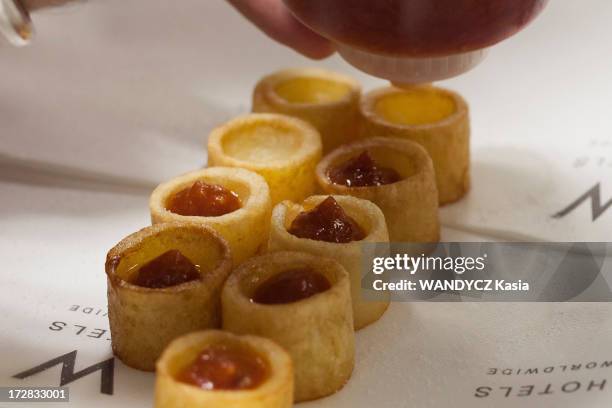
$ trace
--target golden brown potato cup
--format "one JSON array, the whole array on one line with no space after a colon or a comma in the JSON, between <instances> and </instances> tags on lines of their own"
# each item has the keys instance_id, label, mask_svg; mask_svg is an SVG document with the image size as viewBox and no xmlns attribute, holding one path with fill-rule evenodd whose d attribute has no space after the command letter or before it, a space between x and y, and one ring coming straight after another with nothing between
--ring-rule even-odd
<instances>
[{"instance_id":1,"label":"golden brown potato cup","mask_svg":"<svg viewBox=\"0 0 612 408\"><path fill-rule=\"evenodd\" d=\"M151 195L149 205L153 224L175 221L185 221L203 224L213 228L226 239L230 246L235 265L256 254L266 244L269 228L268 222L271 212L271 203L268 186L264 179L256 173L244 169L225 167L216 167L193 172L177 177L158 186ZM169 202L176 193L190 186L197 181L203 181L209 184L218 184L236 193L239 197L242 205L240 209L224 215L211 217L185 216L173 213L166 208Z\"/></svg>"},{"instance_id":2,"label":"golden brown potato cup","mask_svg":"<svg viewBox=\"0 0 612 408\"><path fill-rule=\"evenodd\" d=\"M125 238L108 252L105 266L108 292L108 311L114 354L130 367L152 372L155 368L155 362L169 342L175 338L191 331L219 327L220 323L220 290L231 269L231 257L229 247L223 238L209 227L195 223L166 223L147 227ZM201 279L166 288L154 289L138 286L129 282L138 268L167 251L177 249L194 264L199 266Z\"/></svg>"},{"instance_id":3,"label":"golden brown potato cup","mask_svg":"<svg viewBox=\"0 0 612 408\"><path fill-rule=\"evenodd\" d=\"M341 265L333 260L299 252L273 252L250 259L237 268L228 279L222 293L223 328L239 334L252 334L270 338L286 349L293 359L295 375L295 401L302 401L315 399L329 395L341 389L350 377L354 364L354 333L349 279L347 273ZM294 303L268 305L250 301L261 282L283 271L301 267L308 267L324 275L332 285L330 289Z\"/></svg>"},{"instance_id":4,"label":"golden brown potato cup","mask_svg":"<svg viewBox=\"0 0 612 408\"><path fill-rule=\"evenodd\" d=\"M438 242L440 235L440 228L438 212L438 197L433 166L431 159L425 150L419 145L411 141L394 138L368 138L339 148L324 157L317 167L317 179L324 192L331 194L348 195L372 201L382 210L386 220L390 241L395 242L413 242L417 243ZM333 183L328 176L328 169L359 155L367 149L375 161L381 165L396 170L403 178L398 182L381 186L349 187Z\"/></svg>"},{"instance_id":5,"label":"golden brown potato cup","mask_svg":"<svg viewBox=\"0 0 612 408\"><path fill-rule=\"evenodd\" d=\"M164 351L157 363L157 370L155 393L155 408L189 408L193 407L220 408L290 408L293 404L293 393L294 377L291 358L285 350L268 339L254 336L237 336L230 333L216 330L208 330L188 334L173 341ZM242 347L247 347L260 356L267 362L269 373L264 382L254 389L242 390L205 390L176 380L176 376L195 359L197 355L207 347L216 344L232 344Z\"/></svg>"},{"instance_id":6,"label":"golden brown potato cup","mask_svg":"<svg viewBox=\"0 0 612 408\"><path fill-rule=\"evenodd\" d=\"M225 166L245 168L257 172L265 178L269 185L273 205L286 199L299 201L312 194L316 186L314 170L321 157L321 140L318 131L308 123L296 118L277 114L250 114L232 120L211 132L208 142L208 157L210 166Z\"/></svg>"},{"instance_id":7,"label":"golden brown potato cup","mask_svg":"<svg viewBox=\"0 0 612 408\"><path fill-rule=\"evenodd\" d=\"M284 250L301 251L324 257L332 258L342 264L348 273L351 283L351 293L353 309L354 325L356 331L378 320L383 314L389 305L388 294L377 293L376 298L380 299L386 297L386 301L374 301L364 300L362 294L362 268L363 242L388 242L389 238L383 213L376 205L369 201L349 196L334 196L334 198L350 217L354 219L367 235L363 240L346 243L336 243L320 241L294 236L287 231L295 217L301 212L311 210L329 196L311 196L301 204L286 201L278 204L273 210L269 245L269 251L277 251Z\"/></svg>"},{"instance_id":8,"label":"golden brown potato cup","mask_svg":"<svg viewBox=\"0 0 612 408\"><path fill-rule=\"evenodd\" d=\"M361 93L361 87L358 82L350 77L326 70L315 68L299 68L282 70L265 77L259 81L253 92L253 112L265 112L286 114L305 120L315 126L321 134L324 154L339 146L357 138L359 101Z\"/></svg>"},{"instance_id":9,"label":"golden brown potato cup","mask_svg":"<svg viewBox=\"0 0 612 408\"><path fill-rule=\"evenodd\" d=\"M362 100L360 108L362 119L362 137L397 137L414 141L425 147L432 159L435 170L440 204L447 204L458 200L466 194L470 186L470 129L468 105L460 95L449 90L431 86L422 86L409 89L383 88L367 93Z\"/></svg>"}]
</instances>

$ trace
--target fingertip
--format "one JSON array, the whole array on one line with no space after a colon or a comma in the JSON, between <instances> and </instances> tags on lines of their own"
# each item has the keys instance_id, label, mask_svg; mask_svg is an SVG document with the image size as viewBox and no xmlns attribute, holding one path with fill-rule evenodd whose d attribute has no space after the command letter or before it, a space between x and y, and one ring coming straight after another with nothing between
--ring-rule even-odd
<instances>
[{"instance_id":1,"label":"fingertip","mask_svg":"<svg viewBox=\"0 0 612 408\"><path fill-rule=\"evenodd\" d=\"M279 14L283 17L278 19L279 22L282 21L282 34L279 40L301 54L309 58L316 60L320 60L331 56L335 51L333 44L329 40L315 32L300 22L283 6L283 10Z\"/></svg>"},{"instance_id":2,"label":"fingertip","mask_svg":"<svg viewBox=\"0 0 612 408\"><path fill-rule=\"evenodd\" d=\"M335 49L331 43L323 43L318 46L312 47L293 47L296 51L305 56L311 59L316 60L322 60L331 56L335 53Z\"/></svg>"},{"instance_id":3,"label":"fingertip","mask_svg":"<svg viewBox=\"0 0 612 408\"><path fill-rule=\"evenodd\" d=\"M331 56L335 51L333 44L327 39L318 34L297 20L280 0L229 0L235 7L270 37L308 58L316 60L320 60Z\"/></svg>"}]
</instances>

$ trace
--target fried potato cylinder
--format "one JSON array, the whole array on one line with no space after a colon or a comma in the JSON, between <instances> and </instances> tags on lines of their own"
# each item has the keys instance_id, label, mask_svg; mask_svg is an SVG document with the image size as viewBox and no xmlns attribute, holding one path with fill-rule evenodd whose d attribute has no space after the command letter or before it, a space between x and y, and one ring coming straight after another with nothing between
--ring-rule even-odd
<instances>
[{"instance_id":1,"label":"fried potato cylinder","mask_svg":"<svg viewBox=\"0 0 612 408\"><path fill-rule=\"evenodd\" d=\"M211 227L224 237L229 244L235 265L255 254L266 245L269 229L269 221L272 205L268 186L263 177L246 169L226 167L215 167L193 172L177 177L158 186L151 195L149 205L153 224L175 221L185 221L203 224ZM237 195L241 205L239 209L219 216L186 216L174 213L168 209L170 202L176 194L193 185L198 181L221 186Z\"/></svg>"},{"instance_id":2,"label":"fried potato cylinder","mask_svg":"<svg viewBox=\"0 0 612 408\"><path fill-rule=\"evenodd\" d=\"M270 239L268 247L268 251L301 251L324 257L332 258L342 264L348 273L350 278L354 325L356 331L378 320L386 310L389 304L389 298L387 293L379 292L374 295L382 301L365 300L362 294L362 281L363 244L367 242L373 243L390 241L383 213L376 205L369 201L350 196L332 196L348 215L355 220L364 232L366 237L361 240L344 243L328 242L305 238L301 238L291 234L288 230L296 216L302 212L311 210L329 196L311 196L300 204L287 201L277 204L273 210L271 224ZM366 298L373 300L374 296Z\"/></svg>"},{"instance_id":3,"label":"fried potato cylinder","mask_svg":"<svg viewBox=\"0 0 612 408\"><path fill-rule=\"evenodd\" d=\"M273 205L286 199L299 201L312 194L316 186L314 170L321 157L321 139L317 130L311 125L299 119L279 114L248 114L234 119L212 131L208 140L208 158L210 166L225 166L245 168L258 173L264 177L268 183Z\"/></svg>"},{"instance_id":4,"label":"fried potato cylinder","mask_svg":"<svg viewBox=\"0 0 612 408\"><path fill-rule=\"evenodd\" d=\"M238 334L251 334L270 338L287 350L292 357L295 374L295 400L299 402L324 397L341 389L351 376L354 365L355 346L349 276L342 265L334 260L300 252L272 252L250 259L234 270L223 289L222 300L223 328ZM267 304L256 302L253 298L262 285L282 273L297 268L309 268L326 278L331 286L326 290L310 297L289 303Z\"/></svg>"},{"instance_id":5,"label":"fried potato cylinder","mask_svg":"<svg viewBox=\"0 0 612 408\"><path fill-rule=\"evenodd\" d=\"M185 335L174 340L164 351L157 363L155 393L155 408L195 408L199 407L214 408L288 408L293 405L294 377L291 358L285 350L270 340L255 336L237 336L227 332L216 330L206 330ZM265 362L267 372L264 381L254 388L237 390L227 389L205 389L180 381L179 377L182 371L197 358L200 353L210 347L227 346L242 348L255 355Z\"/></svg>"},{"instance_id":6,"label":"fried potato cylinder","mask_svg":"<svg viewBox=\"0 0 612 408\"><path fill-rule=\"evenodd\" d=\"M422 86L402 89L389 87L371 91L364 96L359 107L362 119L362 128L361 135L365 137L393 137L406 139L419 143L427 150L433 161L439 195L439 201L441 205L457 201L467 193L470 187L470 127L468 106L464 99L457 93L449 90L431 86Z\"/></svg>"},{"instance_id":7,"label":"fried potato cylinder","mask_svg":"<svg viewBox=\"0 0 612 408\"><path fill-rule=\"evenodd\" d=\"M324 154L339 146L357 138L358 127L359 103L361 92L361 87L359 83L350 77L327 70L315 68L301 68L297 69L287 69L276 72L261 79L254 89L252 100L252 112L279 113L300 118L310 123L317 128L321 135Z\"/></svg>"},{"instance_id":8,"label":"fried potato cylinder","mask_svg":"<svg viewBox=\"0 0 612 408\"><path fill-rule=\"evenodd\" d=\"M164 223L145 228L125 238L108 252L105 267L107 278L108 312L114 354L127 365L141 370L150 371L155 370L155 362L169 342L177 337L195 330L220 327L220 294L223 283L231 271L231 257L230 250L225 240L211 228L197 223ZM134 283L134 278L140 268L170 250L177 250L196 267L200 278L172 286L159 288L140 286Z\"/></svg>"},{"instance_id":9,"label":"fried potato cylinder","mask_svg":"<svg viewBox=\"0 0 612 408\"><path fill-rule=\"evenodd\" d=\"M413 142L396 138L384 138L369 138L340 147L324 157L317 167L317 180L325 193L337 195L348 195L372 201L381 209L385 217L391 242L410 242L417 243L438 242L440 235L440 227L438 211L438 196L433 165L431 159L423 147ZM350 187L332 182L329 176L329 170L367 151L379 165L395 170L402 179L391 184L357 187Z\"/></svg>"}]
</instances>

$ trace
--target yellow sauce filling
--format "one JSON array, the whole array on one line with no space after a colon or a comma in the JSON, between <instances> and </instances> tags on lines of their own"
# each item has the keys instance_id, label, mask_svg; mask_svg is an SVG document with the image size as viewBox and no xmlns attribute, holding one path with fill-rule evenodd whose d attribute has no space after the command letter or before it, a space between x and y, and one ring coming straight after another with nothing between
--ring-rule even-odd
<instances>
[{"instance_id":1,"label":"yellow sauce filling","mask_svg":"<svg viewBox=\"0 0 612 408\"><path fill-rule=\"evenodd\" d=\"M448 117L456 112L456 105L454 101L451 97L444 94L427 89L414 89L385 96L376 102L375 107L376 114L382 117L389 122L401 125L423 125L438 122Z\"/></svg>"},{"instance_id":2,"label":"yellow sauce filling","mask_svg":"<svg viewBox=\"0 0 612 408\"><path fill-rule=\"evenodd\" d=\"M289 103L304 104L329 103L335 102L341 100L346 97L350 90L348 85L338 82L322 78L308 77L295 78L285 81L278 85L275 89L276 94Z\"/></svg>"},{"instance_id":3,"label":"yellow sauce filling","mask_svg":"<svg viewBox=\"0 0 612 408\"><path fill-rule=\"evenodd\" d=\"M269 123L260 123L252 125L247 125L234 129L224 136L222 143L223 150L226 154L239 160L258 163L266 163L272 161L288 160L296 150L300 148L302 141L300 136L296 130L280 125L276 125Z\"/></svg>"}]
</instances>

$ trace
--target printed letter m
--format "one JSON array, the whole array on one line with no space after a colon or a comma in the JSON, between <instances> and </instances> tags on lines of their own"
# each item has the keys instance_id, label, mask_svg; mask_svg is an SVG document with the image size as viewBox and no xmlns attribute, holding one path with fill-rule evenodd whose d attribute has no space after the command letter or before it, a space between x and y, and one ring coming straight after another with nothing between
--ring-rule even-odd
<instances>
[{"instance_id":1,"label":"printed letter m","mask_svg":"<svg viewBox=\"0 0 612 408\"><path fill-rule=\"evenodd\" d=\"M567 207L559 212L553 215L554 218L560 218L564 217L573 211L584 202L590 199L592 216L592 221L596 221L608 208L612 207L612 198L604 204L602 204L600 183L598 183L584 194L581 196Z\"/></svg>"},{"instance_id":2,"label":"printed letter m","mask_svg":"<svg viewBox=\"0 0 612 408\"><path fill-rule=\"evenodd\" d=\"M114 382L114 357L93 365L75 373L74 370L77 353L77 349L68 353L48 361L28 370L18 373L12 377L22 379L32 376L48 369L58 364L62 363L60 382L59 386L63 386L97 371L101 371L101 379L100 392L104 394L112 395Z\"/></svg>"}]
</instances>

